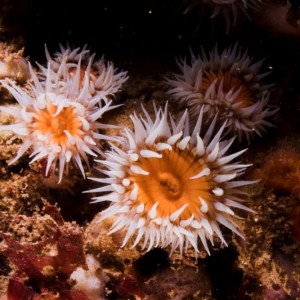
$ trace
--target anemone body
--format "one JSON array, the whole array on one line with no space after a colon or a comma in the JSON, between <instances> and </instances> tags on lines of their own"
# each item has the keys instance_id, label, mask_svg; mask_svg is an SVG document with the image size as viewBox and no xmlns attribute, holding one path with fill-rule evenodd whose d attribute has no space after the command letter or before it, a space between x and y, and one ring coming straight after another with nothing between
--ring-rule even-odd
<instances>
[{"instance_id":1,"label":"anemone body","mask_svg":"<svg viewBox=\"0 0 300 300\"><path fill-rule=\"evenodd\" d=\"M228 28L229 27L231 23L236 24L237 17L239 12L243 12L242 13L249 18L250 18L248 13L249 9L258 9L261 5L261 1L259 0L205 0L204 2L211 6L213 10L212 9L212 13L211 17L213 18L222 13L226 21L227 27Z\"/></svg>"},{"instance_id":2,"label":"anemone body","mask_svg":"<svg viewBox=\"0 0 300 300\"><path fill-rule=\"evenodd\" d=\"M156 112L156 117L153 121L148 112L144 110L144 116L131 115L134 129L124 129L124 135L119 139L120 147L113 145L110 151L106 152L106 160L97 160L104 167L100 171L108 176L104 178L90 178L103 186L86 192L103 193L93 198L95 202L110 201L110 206L100 213L99 222L113 216L114 220L110 233L122 230L126 232L122 247L128 243L133 247L141 243L143 248L151 249L155 247L171 247L171 253L178 248L181 254L191 247L198 253L200 240L209 254L207 239L213 244L213 236L218 236L222 243L226 244L219 225L223 225L243 238L243 236L234 220L236 215L232 208L251 211L241 203L239 187L253 183L249 181L234 180L244 172L248 165L232 161L244 152L244 150L229 155L225 154L234 140L221 140L225 124L214 134L215 119L206 132L201 133L203 110L199 113L196 125L190 128L186 111L177 123L168 114L166 105L165 110L160 109Z\"/></svg>"},{"instance_id":3,"label":"anemone body","mask_svg":"<svg viewBox=\"0 0 300 300\"><path fill-rule=\"evenodd\" d=\"M187 13L195 8L200 6L203 4L210 7L209 8L211 12L210 17L214 18L221 15L224 19L226 24L226 29L228 33L231 25L236 25L239 13L240 13L250 19L249 11L254 11L260 9L262 5L262 0L184 0L185 6L186 7L184 12Z\"/></svg>"},{"instance_id":4,"label":"anemone body","mask_svg":"<svg viewBox=\"0 0 300 300\"><path fill-rule=\"evenodd\" d=\"M85 72L89 75L89 90L92 96L99 95L103 99L107 101L114 98L128 78L126 71L120 71L116 68L114 66L113 62L106 61L103 55L100 60L95 60L95 54L91 54L87 47L87 46L80 48L73 49L69 47L65 48L60 44L60 52L56 52L52 58L47 49L45 49L48 63L50 63L51 71L55 74L51 77L59 79L63 84L68 77L75 76L78 66L80 66L80 73L81 83L82 85ZM41 65L39 65L41 71L40 74L41 79L44 79L47 74L47 69Z\"/></svg>"},{"instance_id":5,"label":"anemone body","mask_svg":"<svg viewBox=\"0 0 300 300\"><path fill-rule=\"evenodd\" d=\"M253 62L246 52L241 52L236 44L219 53L218 48L214 47L207 57L204 51L197 57L192 53L191 63L187 63L186 59L178 60L178 65L181 71L179 74L174 74L175 79L168 79L167 81L170 87L169 93L182 107L187 107L193 120L197 119L200 109L203 107L208 119L212 119L217 112L219 116L218 119L222 122L227 121L226 129L232 135L238 135L239 139L246 137L249 141L254 133L260 136L264 132L266 127L273 126L266 119L274 114L278 109L269 105L269 96L268 85L263 84L262 80L268 73L260 74L259 71L263 61Z\"/></svg>"},{"instance_id":6,"label":"anemone body","mask_svg":"<svg viewBox=\"0 0 300 300\"><path fill-rule=\"evenodd\" d=\"M11 107L7 106L0 107L1 110L13 116L15 120L13 124L0 126L0 130L8 130L15 133L15 138L20 138L23 142L17 153L16 157L9 163L12 164L18 160L27 150L30 150L31 163L41 159L47 159L46 171L44 175L48 175L49 171L56 172L56 166L58 162L58 181L60 182L64 172L68 167L72 160L85 177L84 165L83 167L82 160L89 166L88 155L95 156L102 152L97 144L104 136L97 131L102 128L110 127L97 121L104 113L116 107L111 105L111 101L107 102L102 99L100 95L91 96L90 91L90 83L88 71L85 72L84 79L81 79L80 65L76 66L77 71L75 76L67 76L64 81L63 88L58 74L55 77L49 62L47 70L45 81L39 81L36 73L30 66L30 71L33 83L30 91L24 91L10 79L0 81L2 85L12 94L17 101L19 105Z\"/></svg>"}]
</instances>

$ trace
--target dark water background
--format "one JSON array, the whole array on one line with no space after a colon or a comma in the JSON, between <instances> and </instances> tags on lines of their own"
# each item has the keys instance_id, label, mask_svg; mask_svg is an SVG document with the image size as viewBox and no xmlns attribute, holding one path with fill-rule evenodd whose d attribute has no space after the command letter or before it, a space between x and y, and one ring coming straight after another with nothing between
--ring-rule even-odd
<instances>
[{"instance_id":1,"label":"dark water background","mask_svg":"<svg viewBox=\"0 0 300 300\"><path fill-rule=\"evenodd\" d=\"M48 46L50 53L56 51L60 42L64 45L68 42L71 46L80 47L85 44L89 45L92 51L97 52L100 57L103 53L108 59L123 60L159 60L163 62L174 61L174 57L187 55L190 47L197 52L202 45L207 51L217 43L222 49L237 41L243 47L248 49L253 56L266 57L270 64L276 64L281 56L280 64L295 54L299 48L299 42L292 38L271 33L257 26L255 20L250 20L242 13L238 14L237 24L230 26L227 34L224 18L220 15L211 19L211 9L205 6L198 5L187 13L184 13L187 3L192 0L104 0L99 1L87 0L77 2L65 0L42 1L38 0L26 1L13 0L9 2L13 8L8 16L11 23L15 24L24 30L25 46L26 52L32 59L40 61L46 59L43 55L44 43ZM263 13L259 18L264 18ZM285 55L288 50L290 55Z\"/></svg>"}]
</instances>

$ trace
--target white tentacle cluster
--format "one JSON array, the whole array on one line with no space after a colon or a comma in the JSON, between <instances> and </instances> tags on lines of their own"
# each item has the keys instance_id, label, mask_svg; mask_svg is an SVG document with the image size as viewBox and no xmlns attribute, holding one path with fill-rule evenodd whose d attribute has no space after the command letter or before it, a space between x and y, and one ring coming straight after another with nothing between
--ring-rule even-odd
<instances>
[{"instance_id":1,"label":"white tentacle cluster","mask_svg":"<svg viewBox=\"0 0 300 300\"><path fill-rule=\"evenodd\" d=\"M155 109L155 120L144 108L144 116L131 115L134 130L124 129L124 134L119 140L120 146L111 145L111 150L106 153L106 159L97 161L104 167L100 170L106 178L89 178L101 184L101 186L88 192L102 194L93 198L94 202L100 202L107 201L111 202L110 206L100 213L99 222L113 216L115 220L111 228L110 233L120 230L126 231L122 246L130 243L133 248L142 241L142 248L149 250L155 247L165 247L170 246L172 254L174 250L179 249L181 255L191 246L197 254L199 250L198 241L201 241L205 249L209 254L208 239L213 245L213 239L215 235L226 245L220 226L225 226L243 238L242 234L234 220L236 214L233 209L252 211L241 203L240 197L243 193L238 188L254 182L235 179L244 172L248 165L233 161L246 150L226 155L234 139L223 140L222 136L226 123L215 133L216 117L204 133L202 127L203 107L200 112L195 126L190 129L187 111L177 123L168 113L166 104L165 109Z\"/></svg>"},{"instance_id":2,"label":"white tentacle cluster","mask_svg":"<svg viewBox=\"0 0 300 300\"><path fill-rule=\"evenodd\" d=\"M268 104L269 98L268 85L264 85L261 81L268 73L258 74L263 61L253 63L247 52L242 52L238 50L238 45L236 44L224 50L220 54L216 46L207 56L204 51L198 56L192 55L190 64L187 63L186 59L182 59L177 63L182 73L174 74L175 78L166 80L170 86L169 94L181 105L187 107L192 119L196 119L202 106L207 115L207 119L212 119L218 112L220 123L227 122L226 129L232 135L238 135L239 139L246 137L249 141L254 133L261 136L266 127L273 126L266 119L274 114L278 108L273 108Z\"/></svg>"},{"instance_id":3,"label":"white tentacle cluster","mask_svg":"<svg viewBox=\"0 0 300 300\"><path fill-rule=\"evenodd\" d=\"M95 54L91 54L86 45L81 48L77 48L73 49L69 47L66 48L60 45L60 52L56 52L52 57L49 53L46 46L45 50L48 63L50 62L51 71L57 76L54 76L62 82L66 81L69 76L74 76L79 65L81 69L81 77L84 77L85 71L88 75L89 81L89 91L92 96L98 95L106 101L114 98L121 89L123 84L128 80L127 71L120 71L114 67L114 63L110 61L106 61L103 55L99 60L95 60ZM40 76L43 80L47 75L48 69L39 64L41 72Z\"/></svg>"},{"instance_id":4,"label":"white tentacle cluster","mask_svg":"<svg viewBox=\"0 0 300 300\"><path fill-rule=\"evenodd\" d=\"M51 169L54 173L58 162L58 183L62 178L71 161L80 169L81 173L85 176L84 166L82 160L89 166L89 155L96 157L103 152L99 149L98 141L102 139L113 139L99 133L99 129L111 127L111 125L103 124L98 121L106 112L119 106L112 105L112 101L107 96L113 94L117 85L111 84L106 94L93 92L98 83L92 81L93 76L90 66L83 70L81 62L87 58L87 50L81 52L77 49L71 52L68 48L56 61L50 59L46 68L41 67L44 75L39 79L39 74L30 67L30 73L32 78L31 91L25 91L10 79L2 80L1 84L11 93L18 102L19 106L1 106L0 110L12 115L15 119L14 124L0 126L0 130L9 130L15 132L15 138L21 138L23 142L11 164L17 161L30 148L31 163L43 158L47 159L46 170L46 176ZM78 62L67 63L67 57L75 58ZM112 65L107 65L108 73L112 73ZM109 80L114 80L119 75L115 75ZM92 64L93 58L88 58L89 63ZM103 75L106 71L101 72L104 77L109 75ZM124 79L124 74L120 76Z\"/></svg>"}]
</instances>

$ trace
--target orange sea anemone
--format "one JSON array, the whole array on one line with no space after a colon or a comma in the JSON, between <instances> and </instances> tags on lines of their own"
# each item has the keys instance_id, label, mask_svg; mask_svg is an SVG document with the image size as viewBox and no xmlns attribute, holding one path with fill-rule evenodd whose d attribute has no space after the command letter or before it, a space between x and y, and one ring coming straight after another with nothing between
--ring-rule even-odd
<instances>
[{"instance_id":1,"label":"orange sea anemone","mask_svg":"<svg viewBox=\"0 0 300 300\"><path fill-rule=\"evenodd\" d=\"M185 8L184 13L187 13L195 8L203 5L208 6L211 12L210 14L210 18L214 18L220 15L224 17L226 24L227 33L229 30L231 25L236 25L239 13L241 13L250 20L249 11L256 11L262 8L262 0L183 0L183 5Z\"/></svg>"},{"instance_id":2,"label":"orange sea anemone","mask_svg":"<svg viewBox=\"0 0 300 300\"><path fill-rule=\"evenodd\" d=\"M144 116L130 115L135 129L124 129L124 135L119 138L120 146L112 145L111 150L106 153L106 159L97 161L104 167L100 171L105 174L107 178L90 178L95 181L101 183L101 187L86 192L106 193L94 198L94 202L110 201L111 205L100 213L99 222L113 216L115 220L111 228L110 233L120 230L126 231L122 247L130 241L133 247L143 240L143 248L147 246L148 251L154 247L171 247L171 254L175 249L179 249L180 253L192 246L197 254L199 251L198 240L200 240L209 254L207 239L213 243L213 236L217 235L224 244L227 244L220 230L219 224L223 225L242 237L244 237L234 221L235 213L231 208L238 208L243 210L252 211L241 203L239 187L252 183L252 181L234 180L242 174L248 165L232 161L246 150L227 155L225 154L234 140L221 140L226 123L214 135L215 118L206 133L201 133L203 110L202 108L194 128L190 128L186 111L179 121L175 122L172 117L168 114L166 105L165 110L161 109L155 111L156 118L153 120L144 108Z\"/></svg>"},{"instance_id":3,"label":"orange sea anemone","mask_svg":"<svg viewBox=\"0 0 300 300\"><path fill-rule=\"evenodd\" d=\"M84 177L85 171L81 159L89 166L88 155L96 156L102 152L97 144L99 139L110 139L99 133L99 129L109 127L109 125L101 124L97 120L101 118L103 114L118 106L112 106L111 102L106 102L98 94L93 97L90 93L90 83L88 70L85 73L82 85L80 76L81 72L79 63L76 68L75 76L66 76L63 86L52 70L50 62L48 65L45 81L39 81L36 73L30 66L30 71L33 82L31 86L31 92L26 92L9 79L1 81L2 85L13 95L20 106L1 106L0 110L9 114L15 118L14 124L0 126L0 130L9 130L15 132L15 138L23 139L23 143L19 149L16 156L9 164L14 164L27 150L31 149L30 157L32 157L31 163L45 157L47 161L45 176L48 174L50 169L55 173L57 161L59 163L58 170L58 181L61 181L65 168L68 168L70 160L74 162L79 168ZM54 81L58 85L53 85Z\"/></svg>"},{"instance_id":4,"label":"orange sea anemone","mask_svg":"<svg viewBox=\"0 0 300 300\"><path fill-rule=\"evenodd\" d=\"M202 106L207 115L206 118L212 119L218 112L218 118L220 122L227 122L226 129L232 135L237 135L240 139L245 136L249 141L254 133L260 135L265 131L265 127L272 126L266 119L278 110L268 105L269 97L268 86L263 84L262 79L267 75L258 73L263 61L253 63L247 52L242 52L238 50L238 45L236 44L219 53L218 48L213 48L208 57L204 52L197 57L193 54L189 65L184 58L178 62L181 74L174 74L175 78L167 81L171 88L168 93L181 105L188 108L190 115L193 120L197 119L199 112Z\"/></svg>"},{"instance_id":5,"label":"orange sea anemone","mask_svg":"<svg viewBox=\"0 0 300 300\"><path fill-rule=\"evenodd\" d=\"M79 65L80 67L80 72L81 84L83 84L83 79L86 72L88 75L89 81L89 91L92 96L98 95L106 101L113 98L128 78L126 71L120 71L116 68L114 66L113 62L106 61L103 55L100 60L95 61L95 54L91 54L86 45L81 48L72 49L69 47L65 48L60 44L60 52L56 52L52 58L47 49L47 47L45 47L47 62L50 63L51 70L54 74L52 78L64 83L68 77L76 76L75 75ZM47 75L48 69L39 64L39 66L41 71L40 78L44 80Z\"/></svg>"}]
</instances>

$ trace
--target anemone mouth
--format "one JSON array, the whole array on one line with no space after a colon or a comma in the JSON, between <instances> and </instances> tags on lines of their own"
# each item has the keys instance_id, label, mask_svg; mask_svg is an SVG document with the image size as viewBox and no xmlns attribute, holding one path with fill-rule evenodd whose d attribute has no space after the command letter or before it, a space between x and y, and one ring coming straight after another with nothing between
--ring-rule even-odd
<instances>
[{"instance_id":1,"label":"anemone mouth","mask_svg":"<svg viewBox=\"0 0 300 300\"><path fill-rule=\"evenodd\" d=\"M72 136L80 135L82 124L76 114L76 109L70 106L63 108L59 111L57 106L48 103L47 107L41 110L35 114L32 124L33 129L39 131L42 135L46 135L50 136L50 143L55 145L62 146L66 146L68 139L68 134Z\"/></svg>"},{"instance_id":2,"label":"anemone mouth","mask_svg":"<svg viewBox=\"0 0 300 300\"><path fill-rule=\"evenodd\" d=\"M144 215L147 215L157 202L155 218L169 219L171 215L178 211L183 207L186 207L177 219L172 223L178 224L183 220L189 219L192 215L199 216L203 214L201 211L200 198L205 200L208 203L213 201L211 191L215 186L212 176L207 170L209 170L203 160L199 159L192 149L187 148L182 150L174 146L172 151L164 150L160 152L161 158L156 157L146 158L140 157L136 165L147 173L143 174L130 174L130 180L134 183L130 188L131 191L135 183L138 188L138 194L133 206L137 207L142 204L144 207ZM196 175L206 173L205 177Z\"/></svg>"}]
</instances>

